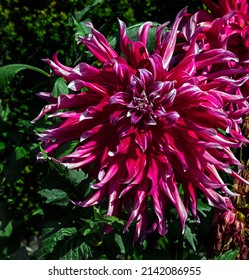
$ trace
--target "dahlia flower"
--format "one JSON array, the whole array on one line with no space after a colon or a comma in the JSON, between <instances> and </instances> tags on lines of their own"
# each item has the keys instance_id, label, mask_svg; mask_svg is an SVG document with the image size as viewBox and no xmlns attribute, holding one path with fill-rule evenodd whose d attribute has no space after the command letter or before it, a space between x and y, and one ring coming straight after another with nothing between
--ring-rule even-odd
<instances>
[{"instance_id":1,"label":"dahlia flower","mask_svg":"<svg viewBox=\"0 0 249 280\"><path fill-rule=\"evenodd\" d=\"M214 216L213 224L211 233L213 236L211 245L209 250L211 254L220 255L218 254L223 253L231 249L236 249L239 245L240 251L237 256L237 259L243 259L245 260L249 258L248 235L249 234L248 227L248 213L245 215L239 211L238 212L230 202L228 205L229 210L225 211L221 211L217 210Z\"/></svg>"},{"instance_id":2,"label":"dahlia flower","mask_svg":"<svg viewBox=\"0 0 249 280\"><path fill-rule=\"evenodd\" d=\"M118 216L122 213L129 213L124 231L128 230L132 222L136 222L134 241L144 237L146 233L157 230L160 235L167 234L167 222L166 211L169 206L175 206L183 231L189 211L198 221L197 192L203 192L210 204L220 209L227 209L227 195L233 195L219 173L224 172L236 178L243 180L230 166L240 164L233 154L230 148L239 148L246 140L241 134L238 121L245 112L240 111L230 114L224 110L224 103L229 102L243 105L248 104L244 98L234 95L237 88L247 77L238 81L226 78L225 73L208 77L203 74L199 75L197 70L215 64L221 64L230 61L238 61L237 57L231 52L220 49L207 50L203 56L199 51L196 41L199 30L193 30L192 40L180 60L175 50L178 30L187 9L183 9L177 16L170 30L165 30L167 23L160 25L156 29L154 50L148 51L147 44L150 29L154 26L152 22L146 22L138 29L137 40L131 40L127 35L127 30L124 22L120 21L120 54L112 48L104 36L95 29L91 23L86 24L91 28L91 34L79 38L79 42L83 43L101 63L101 67L97 68L83 62L72 68L59 63L56 53L52 60L45 59L55 75L63 77L68 83L71 94L62 94L56 99L51 93L43 92L38 94L51 104L45 106L36 120L46 114L62 119L55 126L39 134L40 138L45 144L45 151L53 158L55 153L63 144L79 140L73 151L58 159L62 164L73 169L80 168L86 170L90 163L94 167L90 174L97 181L92 187L93 193L83 201L73 201L76 206L87 207L98 204L105 199L108 203L107 216ZM153 221L148 221L148 210L150 204L154 211ZM179 192L182 188L184 195Z\"/></svg>"},{"instance_id":3,"label":"dahlia flower","mask_svg":"<svg viewBox=\"0 0 249 280\"><path fill-rule=\"evenodd\" d=\"M238 64L242 67L240 68L237 64L233 75L237 75L247 73L249 72L249 7L246 0L219 0L217 4L210 0L203 0L203 2L211 12L207 12L202 10L198 11L196 16L198 23L202 26L203 30L202 31L205 36L203 40L204 44L203 49L221 48L232 51L239 59ZM242 94L247 97L249 94L249 82L246 82L241 88ZM234 68L235 63L228 63L228 68Z\"/></svg>"},{"instance_id":4,"label":"dahlia flower","mask_svg":"<svg viewBox=\"0 0 249 280\"><path fill-rule=\"evenodd\" d=\"M208 30L208 36L214 36L218 38L217 44L220 44L222 47L227 48L247 60L248 59L249 41L249 7L246 0L219 0L219 4L215 4L212 0L203 0L203 2L207 7L211 13L206 13L206 14L202 11L198 12L200 18L203 22L203 26ZM248 52L244 58L245 52ZM214 44L214 40L212 43Z\"/></svg>"}]
</instances>

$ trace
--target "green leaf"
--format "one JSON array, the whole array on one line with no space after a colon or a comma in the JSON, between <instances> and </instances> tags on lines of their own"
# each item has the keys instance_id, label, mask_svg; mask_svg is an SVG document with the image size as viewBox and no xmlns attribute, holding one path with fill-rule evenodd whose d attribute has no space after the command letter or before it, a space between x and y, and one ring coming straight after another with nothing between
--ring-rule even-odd
<instances>
[{"instance_id":1,"label":"green leaf","mask_svg":"<svg viewBox=\"0 0 249 280\"><path fill-rule=\"evenodd\" d=\"M65 180L73 186L78 186L82 181L87 179L88 177L89 176L80 169L76 170L71 170L66 167L59 162L56 162L49 158L45 151L41 148L40 148L42 155L44 158L45 159L49 162L50 168L52 172L56 172L61 178L64 177L64 181ZM73 149L73 147L75 144L75 143L71 145L67 146L68 150Z\"/></svg>"},{"instance_id":2,"label":"green leaf","mask_svg":"<svg viewBox=\"0 0 249 280\"><path fill-rule=\"evenodd\" d=\"M80 183L88 178L88 175L84 173L81 169L77 169L79 170L68 170L68 172L66 174L66 178L70 183L72 186L76 186L77 187Z\"/></svg>"},{"instance_id":3,"label":"green leaf","mask_svg":"<svg viewBox=\"0 0 249 280\"><path fill-rule=\"evenodd\" d=\"M5 109L2 105L2 100L0 100L0 119L5 122L6 121L8 120L8 117L10 113L9 105L7 103L5 107ZM0 84L1 82L1 76L0 78Z\"/></svg>"},{"instance_id":4,"label":"green leaf","mask_svg":"<svg viewBox=\"0 0 249 280\"><path fill-rule=\"evenodd\" d=\"M58 78L57 78L54 84L52 91L52 95L55 97L57 97L62 94L68 94L69 92L69 90L66 82L64 78L60 77Z\"/></svg>"},{"instance_id":5,"label":"green leaf","mask_svg":"<svg viewBox=\"0 0 249 280\"><path fill-rule=\"evenodd\" d=\"M76 235L77 231L75 227L71 227L63 228L58 229L58 225L54 226L45 228L39 248L36 252L36 255L38 259L44 259L51 254L53 254L56 248L56 247L60 241L70 238L72 238L72 236Z\"/></svg>"},{"instance_id":6,"label":"green leaf","mask_svg":"<svg viewBox=\"0 0 249 280\"><path fill-rule=\"evenodd\" d=\"M239 248L235 250L230 249L230 250L222 254L222 253L218 256L213 259L216 260L235 260L240 250Z\"/></svg>"},{"instance_id":7,"label":"green leaf","mask_svg":"<svg viewBox=\"0 0 249 280\"><path fill-rule=\"evenodd\" d=\"M120 250L121 255L122 254L125 254L126 250L125 251L125 246L123 242L122 238L120 234L115 233L115 241L118 246Z\"/></svg>"},{"instance_id":8,"label":"green leaf","mask_svg":"<svg viewBox=\"0 0 249 280\"><path fill-rule=\"evenodd\" d=\"M147 48L149 52L153 52L155 46L156 28L161 24L154 22L153 23L153 27L149 29L147 43ZM127 33L128 37L132 39L137 41L138 33L138 31L140 27L143 23L140 23L127 28ZM167 30L167 28L164 29Z\"/></svg>"},{"instance_id":9,"label":"green leaf","mask_svg":"<svg viewBox=\"0 0 249 280\"><path fill-rule=\"evenodd\" d=\"M61 159L60 158L69 154L73 151L79 142L78 140L76 140L68 142L63 145L57 150L55 154L55 158Z\"/></svg>"},{"instance_id":10,"label":"green leaf","mask_svg":"<svg viewBox=\"0 0 249 280\"><path fill-rule=\"evenodd\" d=\"M114 228L120 229L124 229L123 228L126 223L127 222L114 216L107 216L109 217L103 216L100 212L100 210L96 207L94 207L94 221L99 221L97 222L105 223L110 225Z\"/></svg>"},{"instance_id":11,"label":"green leaf","mask_svg":"<svg viewBox=\"0 0 249 280\"><path fill-rule=\"evenodd\" d=\"M44 215L44 213L43 209L39 209L35 210L32 214L33 216L40 215Z\"/></svg>"},{"instance_id":12,"label":"green leaf","mask_svg":"<svg viewBox=\"0 0 249 280\"><path fill-rule=\"evenodd\" d=\"M11 83L15 75L19 72L25 70L30 70L35 71L48 77L50 77L50 75L46 72L41 69L29 65L23 64L11 64L7 65L0 67L0 90L2 90Z\"/></svg>"},{"instance_id":13,"label":"green leaf","mask_svg":"<svg viewBox=\"0 0 249 280\"><path fill-rule=\"evenodd\" d=\"M13 226L12 221L9 221L9 222L6 226L5 228L0 230L0 237L10 237L13 231Z\"/></svg>"},{"instance_id":14,"label":"green leaf","mask_svg":"<svg viewBox=\"0 0 249 280\"><path fill-rule=\"evenodd\" d=\"M84 37L88 34L91 33L91 28L87 26L86 27L86 22L78 22L72 17L75 33L76 39L77 41L77 37L80 36Z\"/></svg>"},{"instance_id":15,"label":"green leaf","mask_svg":"<svg viewBox=\"0 0 249 280\"><path fill-rule=\"evenodd\" d=\"M148 31L147 48L149 52L153 52L155 45L155 39L156 31L156 27L160 25L159 23L153 22L153 27ZM127 28L127 36L132 40L137 41L138 39L138 31L141 26L144 23L138 23ZM119 47L120 35L118 34L114 34L108 38L108 41L112 48L118 49ZM164 29L167 30L167 28Z\"/></svg>"},{"instance_id":16,"label":"green leaf","mask_svg":"<svg viewBox=\"0 0 249 280\"><path fill-rule=\"evenodd\" d=\"M185 225L184 239L187 240L189 244L190 244L194 251L196 251L196 247L197 243L196 234L193 234L189 226L187 225Z\"/></svg>"},{"instance_id":17,"label":"green leaf","mask_svg":"<svg viewBox=\"0 0 249 280\"><path fill-rule=\"evenodd\" d=\"M48 158L48 156L45 151L41 146L39 146L41 153L44 159L47 160Z\"/></svg>"},{"instance_id":18,"label":"green leaf","mask_svg":"<svg viewBox=\"0 0 249 280\"><path fill-rule=\"evenodd\" d=\"M79 11L78 10L75 14L75 17L77 22L80 22L92 8L98 4L102 4L103 2L103 0L95 0L91 5L87 5L83 10Z\"/></svg>"},{"instance_id":19,"label":"green leaf","mask_svg":"<svg viewBox=\"0 0 249 280\"><path fill-rule=\"evenodd\" d=\"M67 259L73 260L88 259L92 256L92 252L90 247L85 241L81 233L77 231L76 227L63 227L62 222L58 221L54 221L47 225L44 230L42 236L41 242L39 248L35 254L38 259L54 259L69 260Z\"/></svg>"},{"instance_id":20,"label":"green leaf","mask_svg":"<svg viewBox=\"0 0 249 280\"><path fill-rule=\"evenodd\" d=\"M167 237L168 236L164 236L164 237L159 238L159 240L157 241L160 248L162 248L165 252L167 249L167 248L169 241Z\"/></svg>"},{"instance_id":21,"label":"green leaf","mask_svg":"<svg viewBox=\"0 0 249 280\"><path fill-rule=\"evenodd\" d=\"M15 148L15 157L16 161L20 160L21 159L27 155L27 150L26 150L21 146L19 146Z\"/></svg>"},{"instance_id":22,"label":"green leaf","mask_svg":"<svg viewBox=\"0 0 249 280\"><path fill-rule=\"evenodd\" d=\"M197 199L197 208L200 213L205 217L207 216L207 213L205 212L209 212L212 208L209 204L208 206L208 203L201 202L203 201L201 199Z\"/></svg>"},{"instance_id":23,"label":"green leaf","mask_svg":"<svg viewBox=\"0 0 249 280\"><path fill-rule=\"evenodd\" d=\"M61 206L65 206L67 205L69 201L68 202L68 197L67 193L60 189L45 189L38 191L39 194L48 199L44 202L46 203Z\"/></svg>"},{"instance_id":24,"label":"green leaf","mask_svg":"<svg viewBox=\"0 0 249 280\"><path fill-rule=\"evenodd\" d=\"M82 230L83 237L84 236L86 236L92 232L93 231L89 228ZM86 222L87 222L87 221L86 220Z\"/></svg>"},{"instance_id":25,"label":"green leaf","mask_svg":"<svg viewBox=\"0 0 249 280\"><path fill-rule=\"evenodd\" d=\"M84 259L84 260L88 259L93 256L92 255L91 247L85 242L81 240L81 238L77 235L76 235L65 242L59 249L58 255L60 260L80 260Z\"/></svg>"},{"instance_id":26,"label":"green leaf","mask_svg":"<svg viewBox=\"0 0 249 280\"><path fill-rule=\"evenodd\" d=\"M2 150L6 148L6 146L4 142L0 142L0 150Z\"/></svg>"}]
</instances>

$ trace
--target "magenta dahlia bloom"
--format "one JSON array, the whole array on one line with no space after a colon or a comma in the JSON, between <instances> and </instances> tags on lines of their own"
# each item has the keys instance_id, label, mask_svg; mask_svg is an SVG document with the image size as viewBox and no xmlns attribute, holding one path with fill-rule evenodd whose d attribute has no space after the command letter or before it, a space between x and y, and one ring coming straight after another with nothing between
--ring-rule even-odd
<instances>
[{"instance_id":1,"label":"magenta dahlia bloom","mask_svg":"<svg viewBox=\"0 0 249 280\"><path fill-rule=\"evenodd\" d=\"M228 68L238 68L234 71L234 75L244 74L249 72L249 8L247 0L219 0L217 4L210 0L203 0L203 2L208 8L209 12L201 10L197 12L196 19L199 24L202 28L202 32L204 36L203 40L204 44L203 48L205 49L222 48L226 50L229 50L235 54L239 59L238 64L242 67L239 67L233 63L228 63ZM242 93L245 97L249 95L249 82L245 82L241 88Z\"/></svg>"},{"instance_id":2,"label":"magenta dahlia bloom","mask_svg":"<svg viewBox=\"0 0 249 280\"><path fill-rule=\"evenodd\" d=\"M165 31L166 24L156 27L154 51L147 50L147 42L152 23L147 21L139 28L137 42L128 38L125 23L120 20L120 47L122 54L118 54L109 44L105 37L90 24L91 34L79 39L93 54L103 66L96 68L84 62L73 68L62 65L55 54L52 60L46 59L54 74L63 77L68 83L69 89L75 93L63 94L56 98L49 93L40 93L50 104L44 107L37 119L45 114L62 119L59 124L39 134L40 138L45 144L45 150L52 157L63 144L78 140L78 144L73 151L58 160L69 168L81 168L86 171L90 163L94 166L91 176L96 179L91 196L83 201L73 201L76 205L84 207L95 205L104 200L108 201L107 216L120 216L121 212L129 213L129 217L124 230L127 230L132 222L136 222L136 231L134 239L143 238L146 233L156 230L163 236L167 233L166 209L172 205L176 208L183 230L189 211L198 221L197 191L203 192L211 206L226 210L226 196L232 194L218 172L224 172L242 180L230 166L240 164L231 152L231 148L239 148L246 139L242 136L238 123L245 111L230 114L224 110L224 102L229 102L243 105L248 104L245 99L234 95L238 85L243 82L216 76L207 78L204 74L198 75L198 70L207 66L239 60L231 52L218 49L211 50L201 54L195 41L199 31L194 29L192 39L183 57L179 60L179 53L175 51L178 29L186 10L184 9L177 16L171 30ZM153 221L148 221L148 204L154 209ZM180 187L184 193L184 198L180 193Z\"/></svg>"},{"instance_id":3,"label":"magenta dahlia bloom","mask_svg":"<svg viewBox=\"0 0 249 280\"><path fill-rule=\"evenodd\" d=\"M207 37L217 37L216 44L217 44L234 52L239 56L248 59L249 43L249 7L246 0L219 0L219 4L215 4L212 0L203 0L203 2L207 7L211 13L206 13L202 11L198 12L199 14L199 19L202 19L203 23L202 25L207 29ZM213 45L215 42L214 40L209 42ZM245 51L247 52L245 57Z\"/></svg>"},{"instance_id":4,"label":"magenta dahlia bloom","mask_svg":"<svg viewBox=\"0 0 249 280\"><path fill-rule=\"evenodd\" d=\"M248 237L248 231L247 227L248 223L248 218L241 213L235 209L231 202L228 201L228 211L223 211L217 210L215 213L211 233L212 236L209 250L212 255L215 254L216 256L229 250L230 249L236 249L239 245L240 251L236 258L241 259L248 260L249 256L248 240L247 235Z\"/></svg>"}]
</instances>

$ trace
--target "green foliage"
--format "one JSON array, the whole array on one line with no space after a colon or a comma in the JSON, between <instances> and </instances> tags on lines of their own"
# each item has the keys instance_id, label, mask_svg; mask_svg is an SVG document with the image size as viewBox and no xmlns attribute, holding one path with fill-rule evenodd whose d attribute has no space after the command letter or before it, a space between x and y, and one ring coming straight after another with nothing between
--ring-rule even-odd
<instances>
[{"instance_id":1,"label":"green foliage","mask_svg":"<svg viewBox=\"0 0 249 280\"><path fill-rule=\"evenodd\" d=\"M60 189L43 189L37 192L48 200L45 201L45 203L50 203L54 205L63 206L65 206L69 203L67 193Z\"/></svg>"},{"instance_id":2,"label":"green foliage","mask_svg":"<svg viewBox=\"0 0 249 280\"><path fill-rule=\"evenodd\" d=\"M240 250L239 248L235 250L232 250L232 249L224 253L219 255L220 256L215 257L214 260L235 260Z\"/></svg>"},{"instance_id":3,"label":"green foliage","mask_svg":"<svg viewBox=\"0 0 249 280\"><path fill-rule=\"evenodd\" d=\"M65 3L60 5L55 1L22 1L16 0L14 1L4 1L4 3L0 4L0 13L1 21L0 36L2 39L1 49L0 64L8 64L12 62L19 63L23 61L29 64L37 64L41 58L43 58L50 54L50 50L60 50L69 45L70 37L70 33L64 33L63 40L60 35L72 11L78 6L80 1L70 0ZM33 38L31 40L27 38Z\"/></svg>"},{"instance_id":4,"label":"green foliage","mask_svg":"<svg viewBox=\"0 0 249 280\"><path fill-rule=\"evenodd\" d=\"M74 40L72 26L72 16L74 17L73 26L80 27L77 23L84 21L92 21L97 28L104 27L101 31L105 31L106 35L110 34L115 30L109 26L117 22L117 18L124 20L128 26L149 20L161 23L173 19L182 7L188 6L189 11L193 11L197 9L199 1L194 0L190 1L186 0L182 0L178 3L168 1L148 0L144 1L140 0L120 0L116 1L108 0L89 0L83 1L79 0L57 1L44 1L18 0L10 1L6 0L0 4L0 36L1 40L0 53L0 65L15 63L24 63L34 65L39 67L43 65L41 58L49 57L57 51L63 54L71 53ZM165 11L171 11L166 16Z\"/></svg>"},{"instance_id":5,"label":"green foliage","mask_svg":"<svg viewBox=\"0 0 249 280\"><path fill-rule=\"evenodd\" d=\"M230 250L224 253L219 255L216 257L214 257L214 260L235 260L240 250L239 248L235 250L230 249Z\"/></svg>"},{"instance_id":6,"label":"green foliage","mask_svg":"<svg viewBox=\"0 0 249 280\"><path fill-rule=\"evenodd\" d=\"M52 93L54 97L58 97L61 94L65 94L69 93L69 91L65 80L61 77L60 77L56 79L52 90Z\"/></svg>"},{"instance_id":7,"label":"green foliage","mask_svg":"<svg viewBox=\"0 0 249 280\"><path fill-rule=\"evenodd\" d=\"M12 64L8 65L0 67L0 78L1 76L0 83L0 91L3 91L5 87L11 83L15 75L19 72L23 70L30 70L35 71L49 77L49 74L46 72L38 68L30 66L31 65L21 64Z\"/></svg>"}]
</instances>

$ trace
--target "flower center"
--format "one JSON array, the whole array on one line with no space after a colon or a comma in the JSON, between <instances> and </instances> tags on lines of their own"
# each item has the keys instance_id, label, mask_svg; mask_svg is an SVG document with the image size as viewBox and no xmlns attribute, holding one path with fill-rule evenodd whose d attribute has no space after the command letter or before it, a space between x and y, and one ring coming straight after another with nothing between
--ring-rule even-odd
<instances>
[{"instance_id":1,"label":"flower center","mask_svg":"<svg viewBox=\"0 0 249 280\"><path fill-rule=\"evenodd\" d=\"M153 109L153 105L152 102L149 101L147 96L145 92L143 91L141 95L141 97L138 97L134 96L132 102L132 104L136 110L141 112L144 113L148 113L148 114L152 113Z\"/></svg>"},{"instance_id":2,"label":"flower center","mask_svg":"<svg viewBox=\"0 0 249 280\"><path fill-rule=\"evenodd\" d=\"M140 92L136 91L131 92L132 97L130 102L127 106L128 111L126 116L131 117L131 123L134 124L138 123L141 119L145 125L156 125L156 118L153 113L155 108L153 101L151 98L151 94L147 95L144 89Z\"/></svg>"},{"instance_id":3,"label":"flower center","mask_svg":"<svg viewBox=\"0 0 249 280\"><path fill-rule=\"evenodd\" d=\"M176 94L176 90L174 86L175 81L155 81L153 76L148 70L144 69L140 69L139 76L131 75L130 82L124 91L118 92L110 98L110 104L118 104L122 105L123 110L126 110L126 117L130 118L131 124L134 125L139 124L139 126L147 126L156 125L161 118L162 118L169 123L174 123L177 118L176 114L170 110L175 98ZM122 119L124 115L115 112L111 117L111 122L114 123Z\"/></svg>"}]
</instances>

